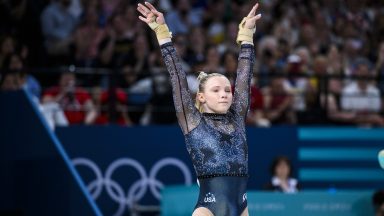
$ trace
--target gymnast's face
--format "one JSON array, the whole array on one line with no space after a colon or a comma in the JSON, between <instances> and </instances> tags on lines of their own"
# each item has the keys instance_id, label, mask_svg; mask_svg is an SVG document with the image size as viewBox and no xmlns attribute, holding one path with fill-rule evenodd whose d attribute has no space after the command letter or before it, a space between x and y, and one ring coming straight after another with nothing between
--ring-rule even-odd
<instances>
[{"instance_id":1,"label":"gymnast's face","mask_svg":"<svg viewBox=\"0 0 384 216\"><path fill-rule=\"evenodd\" d=\"M221 113L223 114L227 112L231 105L233 96L232 95L231 86L229 80L224 76L214 76L207 79L204 87L203 91L198 93L198 99L203 107L203 111L207 113Z\"/></svg>"}]
</instances>

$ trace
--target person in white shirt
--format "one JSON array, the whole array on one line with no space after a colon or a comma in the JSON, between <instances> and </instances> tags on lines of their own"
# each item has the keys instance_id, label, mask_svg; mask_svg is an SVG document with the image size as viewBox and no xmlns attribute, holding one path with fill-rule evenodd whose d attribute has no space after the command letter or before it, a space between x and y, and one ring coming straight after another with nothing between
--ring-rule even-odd
<instances>
[{"instance_id":1,"label":"person in white shirt","mask_svg":"<svg viewBox=\"0 0 384 216\"><path fill-rule=\"evenodd\" d=\"M299 184L297 179L292 177L292 165L288 157L284 156L277 156L273 161L270 168L271 174L272 176L270 180L264 187L265 191L266 190L285 193L297 193L299 190Z\"/></svg>"},{"instance_id":2,"label":"person in white shirt","mask_svg":"<svg viewBox=\"0 0 384 216\"><path fill-rule=\"evenodd\" d=\"M344 88L342 91L341 100L341 109L348 112L353 113L354 119L354 123L364 126L384 126L384 118L379 114L382 109L382 104L379 89L371 82L373 81L369 79L372 74L370 70L370 65L368 61L359 61L356 65L355 71L355 75L357 79L346 86Z\"/></svg>"}]
</instances>

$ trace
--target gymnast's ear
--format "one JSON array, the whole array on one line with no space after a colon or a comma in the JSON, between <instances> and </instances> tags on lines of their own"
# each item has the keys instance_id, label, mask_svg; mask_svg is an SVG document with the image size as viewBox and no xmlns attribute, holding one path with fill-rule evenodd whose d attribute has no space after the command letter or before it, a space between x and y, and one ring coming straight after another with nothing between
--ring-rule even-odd
<instances>
[{"instance_id":1,"label":"gymnast's ear","mask_svg":"<svg viewBox=\"0 0 384 216\"><path fill-rule=\"evenodd\" d=\"M205 103L205 97L203 93L199 92L198 92L196 96L196 99L201 103Z\"/></svg>"}]
</instances>

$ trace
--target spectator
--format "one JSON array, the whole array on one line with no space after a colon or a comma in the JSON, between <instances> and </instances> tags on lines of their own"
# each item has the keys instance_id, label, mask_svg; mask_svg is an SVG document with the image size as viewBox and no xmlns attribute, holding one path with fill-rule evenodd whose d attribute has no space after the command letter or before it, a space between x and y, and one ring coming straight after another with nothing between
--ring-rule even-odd
<instances>
[{"instance_id":1,"label":"spectator","mask_svg":"<svg viewBox=\"0 0 384 216\"><path fill-rule=\"evenodd\" d=\"M328 74L335 77L331 77L328 84L330 89L328 90L335 94L339 97L342 91L343 86L343 82L342 78L344 71L343 72L344 61L341 52L341 48L335 44L333 44L329 46L327 53L327 60L328 64L327 69L327 74Z\"/></svg>"},{"instance_id":2,"label":"spectator","mask_svg":"<svg viewBox=\"0 0 384 216\"><path fill-rule=\"evenodd\" d=\"M133 48L134 46L134 52L132 57L129 61L130 65L134 66L133 67L134 72L137 76L137 79L142 79L150 76L150 66L149 57L151 53L150 52L150 46L148 42L149 41L145 34L140 34L135 38Z\"/></svg>"},{"instance_id":3,"label":"spectator","mask_svg":"<svg viewBox=\"0 0 384 216\"><path fill-rule=\"evenodd\" d=\"M11 54L5 59L4 64L4 69L13 73L17 76L18 81L17 82L20 88L23 88L28 92L38 101L40 97L41 93L41 87L39 83L36 78L26 72L23 61L20 55L14 53L12 54Z\"/></svg>"},{"instance_id":4,"label":"spectator","mask_svg":"<svg viewBox=\"0 0 384 216\"><path fill-rule=\"evenodd\" d=\"M331 124L350 124L380 126L382 109L372 111L376 116L362 117L361 111L344 110L342 92L345 86L352 86L356 60L361 56L375 62L372 74L378 76L377 83L369 82L368 86L376 85L382 96L384 92L384 33L384 15L379 1L358 2L328 1L287 1L281 2L273 0L262 3L263 22L259 24L254 40L258 42L255 70L259 91L269 93L271 79L266 79L270 74L298 64L288 61L291 54L300 56L301 75L309 75L318 72L335 76L323 83L320 79L302 82L297 78L293 78L286 82L285 86L294 96L294 105L299 123L315 124L319 122L311 117L320 115L314 113L313 108L329 109L325 114ZM0 2L0 16L3 22L0 26L0 68L8 54L17 53L21 58L25 67L55 66L75 60L77 65L88 67L105 67L114 69L116 77L127 77L126 82L121 79L123 87L127 88L138 81L143 80L149 90L151 85L150 71L156 67L164 67L159 50L155 50L147 35L148 31L138 19L134 10L136 1L106 0L23 0ZM174 43L178 53L182 56L182 65L189 75L188 82L195 81L193 73L205 67L222 70L224 64L212 65L202 64L206 59L201 57L211 50L206 48L215 44L218 54L227 60L224 54L239 49L233 42L236 38L239 22L246 12L250 3L243 1L191 1L161 0L153 2L167 11L166 17L170 29L173 33ZM51 78L39 70L39 74L34 74L43 85L52 85ZM125 76L116 72L128 65L135 71L135 76ZM99 84L100 77L91 74L85 82L90 85ZM29 76L14 75L6 75L8 81L14 78L25 83ZM321 82L327 95L317 91L313 92ZM77 28L78 18L85 18L87 22ZM263 101L264 106L268 106L268 95ZM44 52L43 45L48 52L48 60ZM341 81L337 76L348 77ZM99 29L105 33L99 35Z\"/></svg>"},{"instance_id":5,"label":"spectator","mask_svg":"<svg viewBox=\"0 0 384 216\"><path fill-rule=\"evenodd\" d=\"M379 81L379 87L382 94L384 93L384 41L382 41L379 46L378 50L376 63L375 68L375 74L379 76L380 80Z\"/></svg>"},{"instance_id":6,"label":"spectator","mask_svg":"<svg viewBox=\"0 0 384 216\"><path fill-rule=\"evenodd\" d=\"M203 67L203 71L205 72L212 73L219 73L224 74L224 67L223 69L220 59L221 61L221 57L217 46L213 45L206 48L205 57L206 55L205 63Z\"/></svg>"},{"instance_id":7,"label":"spectator","mask_svg":"<svg viewBox=\"0 0 384 216\"><path fill-rule=\"evenodd\" d=\"M68 70L61 74L58 86L47 89L44 93L42 100L43 105L48 103L55 102L59 104L64 111L69 123L72 124L92 124L95 120L97 113L93 103L90 96L88 92L81 88L76 86L76 78L74 73Z\"/></svg>"},{"instance_id":8,"label":"spectator","mask_svg":"<svg viewBox=\"0 0 384 216\"><path fill-rule=\"evenodd\" d=\"M15 40L13 37L9 36L4 36L6 37L1 38L0 43L0 68L2 68L4 67L4 63L5 58L16 51L15 44Z\"/></svg>"},{"instance_id":9,"label":"spectator","mask_svg":"<svg viewBox=\"0 0 384 216\"><path fill-rule=\"evenodd\" d=\"M308 78L304 76L309 74L304 69L306 66L306 61L296 54L291 54L287 60L287 64L286 68L288 77L284 82L284 88L285 88L294 95L294 99L293 106L294 110L300 114L306 111L306 100L307 92L310 88L310 84Z\"/></svg>"},{"instance_id":10,"label":"spectator","mask_svg":"<svg viewBox=\"0 0 384 216\"><path fill-rule=\"evenodd\" d=\"M383 117L378 113L382 110L382 106L379 89L373 84L372 80L372 74L369 62L365 59L362 59L356 62L355 71L354 75L356 76L357 80L352 82L344 88L342 92L341 105L342 110L350 112L354 115L354 120L357 125L364 126L384 126L384 121Z\"/></svg>"},{"instance_id":11,"label":"spectator","mask_svg":"<svg viewBox=\"0 0 384 216\"><path fill-rule=\"evenodd\" d=\"M275 37L271 36L267 36L262 39L261 39L258 47L257 54L258 58L256 58L257 62L258 68L257 72L259 76L258 79L258 84L262 89L270 84L269 75L278 70L277 66L277 62L276 55L278 48L278 42Z\"/></svg>"},{"instance_id":12,"label":"spectator","mask_svg":"<svg viewBox=\"0 0 384 216\"><path fill-rule=\"evenodd\" d=\"M181 34L179 34L174 37L174 42L175 48L177 52L180 57L180 62L182 67L187 73L191 71L191 68L187 61L188 55L187 50L188 52L188 40L187 35Z\"/></svg>"},{"instance_id":13,"label":"spectator","mask_svg":"<svg viewBox=\"0 0 384 216\"><path fill-rule=\"evenodd\" d=\"M138 75L137 74L134 70L131 65L127 64L126 64L122 67L121 71L120 76L118 80L119 81L118 86L125 89L128 89L135 84L138 79Z\"/></svg>"},{"instance_id":14,"label":"spectator","mask_svg":"<svg viewBox=\"0 0 384 216\"><path fill-rule=\"evenodd\" d=\"M103 12L106 13L107 16L113 16L111 15L115 12L119 5L121 1L122 0L101 0L102 8L103 8Z\"/></svg>"},{"instance_id":15,"label":"spectator","mask_svg":"<svg viewBox=\"0 0 384 216\"><path fill-rule=\"evenodd\" d=\"M296 121L296 117L292 107L293 105L293 97L284 87L284 79L281 75L277 74L273 74L270 87L264 88L264 100L265 116L267 120L273 124L271 125L278 124L294 124Z\"/></svg>"},{"instance_id":16,"label":"spectator","mask_svg":"<svg viewBox=\"0 0 384 216\"><path fill-rule=\"evenodd\" d=\"M191 33L188 36L188 55L188 59L187 57L188 64L192 65L196 64L205 60L204 54L206 45L207 44L204 30L205 29L200 26L196 26L191 29Z\"/></svg>"},{"instance_id":17,"label":"spectator","mask_svg":"<svg viewBox=\"0 0 384 216\"><path fill-rule=\"evenodd\" d=\"M319 43L321 38L318 37L322 36L318 34L321 33L317 31L320 29L316 29L314 25L309 23L305 23L301 26L300 31L299 39L300 45L304 45L308 50L309 53L313 54L317 54L319 49Z\"/></svg>"},{"instance_id":18,"label":"spectator","mask_svg":"<svg viewBox=\"0 0 384 216\"><path fill-rule=\"evenodd\" d=\"M234 86L236 78L237 62L237 55L239 55L235 52L229 51L228 49L228 51L224 53L222 58L221 61L221 65L224 65L224 74L229 80L232 86Z\"/></svg>"},{"instance_id":19,"label":"spectator","mask_svg":"<svg viewBox=\"0 0 384 216\"><path fill-rule=\"evenodd\" d=\"M238 47L237 46L236 44L233 44L233 41L236 40L238 28L238 23L235 21L228 21L228 22L225 26L224 38L222 42L220 44L216 44L218 45L219 54L220 52L221 54L227 51L237 52Z\"/></svg>"},{"instance_id":20,"label":"spectator","mask_svg":"<svg viewBox=\"0 0 384 216\"><path fill-rule=\"evenodd\" d=\"M206 13L204 17L205 18L204 23L207 23L207 34L208 42L211 44L218 45L223 42L224 42L225 28L225 19L227 3L223 0L217 0L209 2L207 10L210 12Z\"/></svg>"},{"instance_id":21,"label":"spectator","mask_svg":"<svg viewBox=\"0 0 384 216\"><path fill-rule=\"evenodd\" d=\"M20 85L17 73L11 73L7 72L9 73L4 73L1 75L0 84L0 89L3 91L11 91L18 90L20 89Z\"/></svg>"},{"instance_id":22,"label":"spectator","mask_svg":"<svg viewBox=\"0 0 384 216\"><path fill-rule=\"evenodd\" d=\"M126 93L121 89L116 89L114 93L116 98L115 108L113 107L116 112L117 116L110 116L115 113L111 113L109 108L110 104L109 105L110 99L110 92L107 90L102 90L99 88L95 88L92 95L95 106L98 112L98 116L96 117L95 124L100 125L104 125L114 123L124 126L128 126L132 124L132 122L129 117L127 109L127 101L128 101ZM111 121L115 119L115 122Z\"/></svg>"},{"instance_id":23,"label":"spectator","mask_svg":"<svg viewBox=\"0 0 384 216\"><path fill-rule=\"evenodd\" d=\"M24 88L28 92L29 92L32 100L37 107L42 113L46 120L49 127L53 129L57 126L67 126L68 124L67 120L62 110L57 103L51 102L53 103L40 104L39 98L40 98L41 89L40 85L36 79L32 76L26 73L21 57L17 54L13 53L6 58L3 71L7 71L0 83L0 89L5 90L18 90Z\"/></svg>"},{"instance_id":24,"label":"spectator","mask_svg":"<svg viewBox=\"0 0 384 216\"><path fill-rule=\"evenodd\" d=\"M47 1L41 0L17 0L15 1L3 1L0 4L0 11L1 15L0 19L2 22L0 29L0 38L2 37L1 33L10 34L16 39L14 40L26 46L30 54L27 60L24 53L23 53L18 50L13 50L21 55L25 62L30 66L36 67L40 67L45 65L44 58L45 58L43 46L43 39L41 29L40 17L41 11L44 7Z\"/></svg>"},{"instance_id":25,"label":"spectator","mask_svg":"<svg viewBox=\"0 0 384 216\"><path fill-rule=\"evenodd\" d=\"M74 52L75 62L76 66L85 67L93 67L97 66L97 60L99 53L98 49L99 45L105 36L105 32L103 28L99 26L99 18L98 11L94 7L89 7L85 9L84 17L82 22L76 30L73 37L74 39Z\"/></svg>"},{"instance_id":26,"label":"spectator","mask_svg":"<svg viewBox=\"0 0 384 216\"><path fill-rule=\"evenodd\" d=\"M355 125L355 115L353 112L347 111L341 109L341 93L343 88L342 75L343 72L341 66L342 66L342 62L340 54L339 49L336 45L331 45L328 51L327 56L325 63L322 55L315 58L313 71L317 73L323 74L325 72L320 72L320 68L323 71L327 61L329 63L327 69L328 75L334 75L333 77L329 77L327 85L326 84L324 78L321 82L321 78L318 80L312 80L312 84L318 86L320 90L317 94L320 104L316 103L313 105L317 106L321 106L322 113L321 117L329 123L335 125Z\"/></svg>"},{"instance_id":27,"label":"spectator","mask_svg":"<svg viewBox=\"0 0 384 216\"><path fill-rule=\"evenodd\" d=\"M80 19L80 18L84 11L84 6L86 6L82 3L88 3L93 0L88 1L80 0L71 0L71 2L69 6L68 7L68 12L76 19Z\"/></svg>"},{"instance_id":28,"label":"spectator","mask_svg":"<svg viewBox=\"0 0 384 216\"><path fill-rule=\"evenodd\" d=\"M111 16L107 26L107 35L104 39L100 44L99 49L99 56L100 62L102 67L116 68L120 67L133 56L133 47L135 32L128 32L127 24L125 21L125 15L121 13Z\"/></svg>"},{"instance_id":29,"label":"spectator","mask_svg":"<svg viewBox=\"0 0 384 216\"><path fill-rule=\"evenodd\" d=\"M308 89L306 93L306 111L302 115L300 123L303 124L318 124L325 123L326 118L324 118L324 107L321 106L321 102L320 98L327 90L328 85L329 81L326 77L327 75L327 58L322 55L317 55L314 59L312 69L313 73L309 80L309 85Z\"/></svg>"},{"instance_id":30,"label":"spectator","mask_svg":"<svg viewBox=\"0 0 384 216\"><path fill-rule=\"evenodd\" d=\"M342 56L340 51L340 47L335 44L331 44L326 52L326 56L320 55L316 56L314 60L313 67L313 72L317 77L311 79L311 83L312 87L316 92L316 100L312 107L316 107L320 108L320 113L321 123L327 123L339 125L353 125L353 114L342 110L340 104L340 98L343 87L343 61ZM329 76L327 80L325 76Z\"/></svg>"},{"instance_id":31,"label":"spectator","mask_svg":"<svg viewBox=\"0 0 384 216\"><path fill-rule=\"evenodd\" d=\"M277 156L273 161L271 165L270 170L272 177L270 181L264 187L264 189L272 191L287 193L297 193L299 190L299 185L298 180L292 177L292 165L289 159L285 156Z\"/></svg>"},{"instance_id":32,"label":"spectator","mask_svg":"<svg viewBox=\"0 0 384 216\"><path fill-rule=\"evenodd\" d=\"M43 34L45 38L45 46L48 54L52 57L52 61L57 64L63 64L67 63L70 59L70 45L73 40L72 35L76 27L78 21L76 19L69 11L68 9L71 3L71 0L60 0L58 1L52 1L44 10L41 16L42 30Z\"/></svg>"},{"instance_id":33,"label":"spectator","mask_svg":"<svg viewBox=\"0 0 384 216\"><path fill-rule=\"evenodd\" d=\"M254 78L251 84L250 106L248 114L246 120L246 124L261 127L268 127L272 124L270 122L266 117L266 116L264 108L264 96L262 91L255 84Z\"/></svg>"},{"instance_id":34,"label":"spectator","mask_svg":"<svg viewBox=\"0 0 384 216\"><path fill-rule=\"evenodd\" d=\"M149 102L151 110L151 124L175 124L177 121L173 101L171 83L170 85L168 74L166 71L160 70L159 71L155 70L152 77L152 97Z\"/></svg>"},{"instance_id":35,"label":"spectator","mask_svg":"<svg viewBox=\"0 0 384 216\"><path fill-rule=\"evenodd\" d=\"M203 11L201 9L191 8L190 1L186 0L179 0L177 1L173 0L172 3L175 10L171 11L166 15L165 19L168 26L170 30L174 35L183 34L188 34L193 26L200 25L202 21L202 13Z\"/></svg>"}]
</instances>

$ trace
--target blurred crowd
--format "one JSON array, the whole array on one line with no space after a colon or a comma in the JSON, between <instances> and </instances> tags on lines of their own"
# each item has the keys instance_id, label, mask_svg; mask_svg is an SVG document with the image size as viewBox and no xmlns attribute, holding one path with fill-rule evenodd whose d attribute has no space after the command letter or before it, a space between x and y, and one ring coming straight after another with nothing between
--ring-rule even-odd
<instances>
[{"instance_id":1,"label":"blurred crowd","mask_svg":"<svg viewBox=\"0 0 384 216\"><path fill-rule=\"evenodd\" d=\"M171 88L155 36L138 18L136 10L138 1L127 0L0 0L0 63L1 75L0 84L2 90L26 89L52 125L85 124L114 124L127 125L172 124L176 123L173 105ZM257 24L257 30L254 37L256 56L251 91L251 103L247 124L262 127L297 124L314 125L332 124L339 125L355 125L365 127L384 127L383 108L384 78L384 2L371 0L308 0L260 0L260 11L263 17ZM199 71L224 73L233 83L235 79L239 47L235 42L239 23L254 2L242 0L152 0L151 2L164 13L168 25L173 35L173 42L181 59L182 67L188 74L188 82L192 95L198 90L196 76Z\"/></svg>"}]
</instances>

